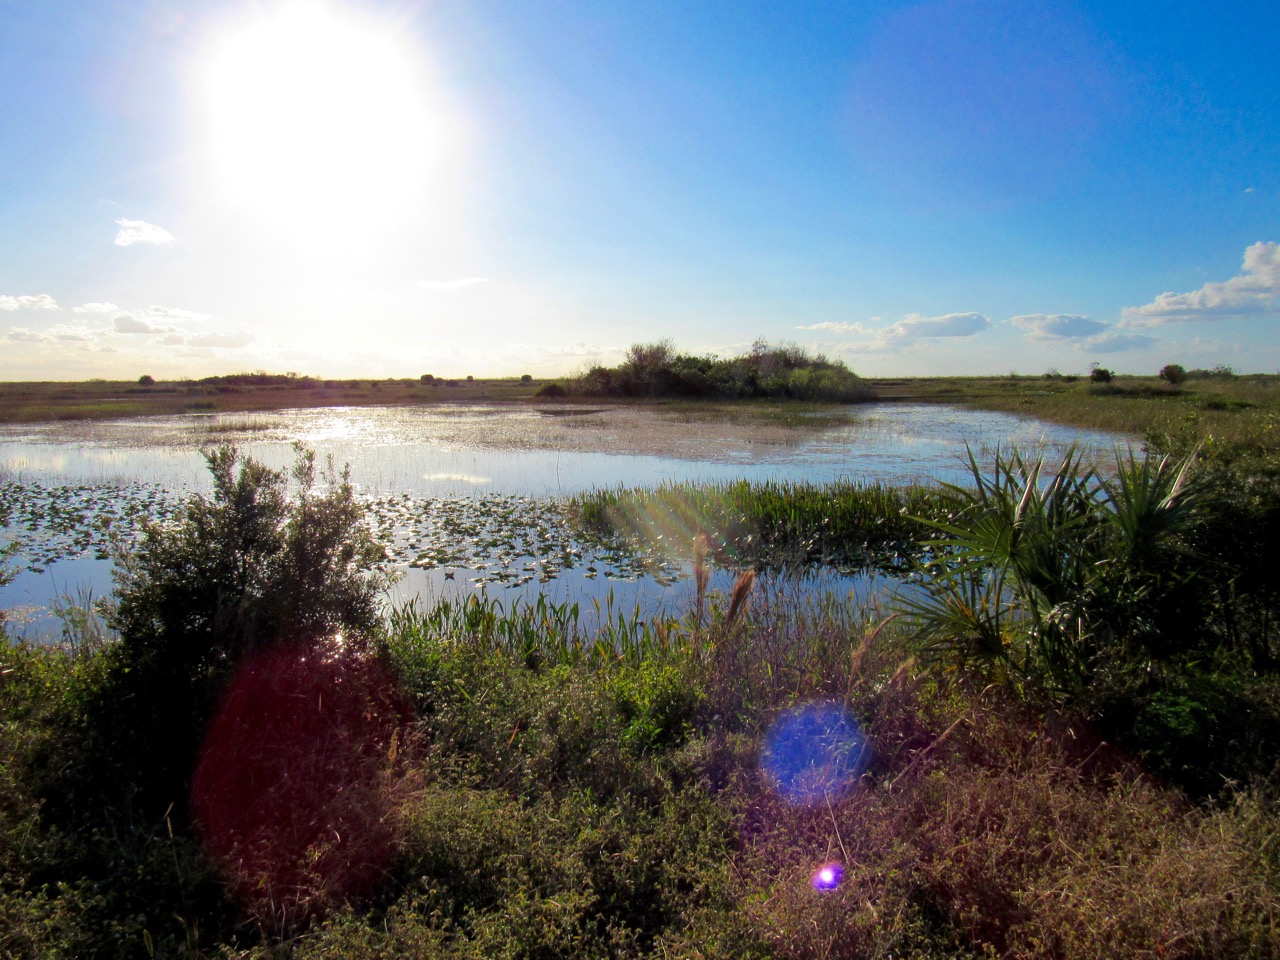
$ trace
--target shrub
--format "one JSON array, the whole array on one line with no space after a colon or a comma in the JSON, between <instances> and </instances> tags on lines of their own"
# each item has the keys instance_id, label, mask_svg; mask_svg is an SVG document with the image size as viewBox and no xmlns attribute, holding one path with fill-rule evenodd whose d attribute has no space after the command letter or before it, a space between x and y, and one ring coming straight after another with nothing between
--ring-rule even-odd
<instances>
[{"instance_id":1,"label":"shrub","mask_svg":"<svg viewBox=\"0 0 1280 960\"><path fill-rule=\"evenodd\" d=\"M299 447L293 473L297 494L291 497L288 476L224 446L205 455L213 480L212 496L193 495L175 523L147 525L136 549L117 558L116 601L107 618L121 640L103 652L100 677L84 690L82 707L67 717L65 766L52 779L50 805L74 819L102 803L133 816L143 811L157 818L170 806L181 815L196 747L231 672L251 652L342 634L355 644L377 627L383 578L371 571L383 555L364 527L364 516L346 476L327 471L328 492L316 493L314 454Z\"/></svg>"},{"instance_id":2,"label":"shrub","mask_svg":"<svg viewBox=\"0 0 1280 960\"><path fill-rule=\"evenodd\" d=\"M148 374L141 375L137 381L140 386L150 386L155 384L155 378Z\"/></svg>"},{"instance_id":3,"label":"shrub","mask_svg":"<svg viewBox=\"0 0 1280 960\"><path fill-rule=\"evenodd\" d=\"M1161 368L1158 374L1159 378L1173 385L1178 385L1184 382L1187 378L1187 373L1184 367L1178 364L1167 364Z\"/></svg>"},{"instance_id":4,"label":"shrub","mask_svg":"<svg viewBox=\"0 0 1280 960\"><path fill-rule=\"evenodd\" d=\"M1099 366L1094 366L1090 372L1090 381L1096 383L1110 383L1113 378L1113 372L1107 368Z\"/></svg>"}]
</instances>

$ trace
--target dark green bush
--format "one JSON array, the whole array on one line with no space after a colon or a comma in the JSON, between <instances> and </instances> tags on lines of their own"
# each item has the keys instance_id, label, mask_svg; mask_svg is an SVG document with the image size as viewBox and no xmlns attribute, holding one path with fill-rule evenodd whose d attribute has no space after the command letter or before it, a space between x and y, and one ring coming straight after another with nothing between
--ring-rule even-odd
<instances>
[{"instance_id":1,"label":"dark green bush","mask_svg":"<svg viewBox=\"0 0 1280 960\"><path fill-rule=\"evenodd\" d=\"M383 578L370 570L382 555L363 524L363 511L345 477L328 472L328 492L317 492L314 455L300 448L292 474L296 487L291 497L288 477L226 447L205 454L214 484L211 496L192 496L175 523L148 525L137 547L119 557L115 598L108 620L121 639L99 655L98 674L63 718L67 748L50 775L49 809L72 818L97 806L158 819L170 806L181 819L196 746L229 675L254 650L340 633L357 642L377 627Z\"/></svg>"},{"instance_id":2,"label":"dark green bush","mask_svg":"<svg viewBox=\"0 0 1280 960\"><path fill-rule=\"evenodd\" d=\"M789 399L822 402L852 402L870 399L871 389L841 362L810 354L795 344L772 345L758 340L747 355L731 358L678 354L670 340L630 346L623 364L615 368L595 366L579 377L564 382L568 394L646 398Z\"/></svg>"}]
</instances>

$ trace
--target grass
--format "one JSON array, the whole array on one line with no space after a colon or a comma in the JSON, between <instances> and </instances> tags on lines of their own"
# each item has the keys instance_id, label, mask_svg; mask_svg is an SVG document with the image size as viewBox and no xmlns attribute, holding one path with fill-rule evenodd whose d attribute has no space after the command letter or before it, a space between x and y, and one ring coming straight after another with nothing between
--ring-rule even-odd
<instances>
[{"instance_id":1,"label":"grass","mask_svg":"<svg viewBox=\"0 0 1280 960\"><path fill-rule=\"evenodd\" d=\"M159 381L147 387L131 381L44 382L0 382L0 423L8 423L184 414L193 412L226 413L334 406L394 405L451 402L509 402L532 398L542 381L523 382L516 378L474 379L440 379L330 380L317 378L265 375L238 375L197 380Z\"/></svg>"},{"instance_id":2,"label":"grass","mask_svg":"<svg viewBox=\"0 0 1280 960\"><path fill-rule=\"evenodd\" d=\"M727 624L723 599L709 629L696 633L686 618L665 623L665 645L634 632L613 650L582 630L572 609L530 605L403 612L388 624L380 655L416 718L395 759L403 773L390 781L371 771L372 807L320 808L344 837L300 854L318 873L304 912L274 913L256 900L255 861L239 860L234 884L174 819L70 835L43 812L32 763L58 745L60 722L93 674L95 658L7 645L3 650L0 804L0 952L14 956L215 955L244 958L565 956L569 957L1073 956L1262 957L1280 952L1280 820L1265 793L1229 791L1217 806L1197 808L1066 716L1038 715L995 691L941 683L911 668L905 630L876 611L834 601L814 607L779 594L757 597L745 615ZM866 732L869 762L862 773L808 806L787 803L759 759L774 722L795 704L837 703ZM359 811L372 810L393 839L376 884L339 898L320 881L344 843L367 847ZM844 881L831 892L815 892L808 880L819 864L841 863ZM270 737L250 739L246 760L276 755ZM366 723L355 714L338 732Z\"/></svg>"},{"instance_id":3,"label":"grass","mask_svg":"<svg viewBox=\"0 0 1280 960\"><path fill-rule=\"evenodd\" d=\"M911 518L934 513L942 502L937 489L924 484L900 489L876 483L839 482L825 485L799 483L737 481L709 484L667 484L654 488L599 489L577 496L570 502L570 515L583 532L637 543L664 544L677 555L687 556L697 535L708 535L724 565L782 568L815 563L856 570L877 563L891 563L913 549L912 544L929 533L926 526Z\"/></svg>"},{"instance_id":4,"label":"grass","mask_svg":"<svg viewBox=\"0 0 1280 960\"><path fill-rule=\"evenodd\" d=\"M956 403L972 407L1026 415L1078 428L1109 430L1141 437L1187 437L1201 442L1212 437L1212 445L1220 451L1273 459L1280 454L1280 375L1223 375L1193 379L1175 386L1151 377L1116 376L1109 384L1093 384L1086 378L1010 376L1006 377L956 378L949 377L869 381L881 399Z\"/></svg>"}]
</instances>

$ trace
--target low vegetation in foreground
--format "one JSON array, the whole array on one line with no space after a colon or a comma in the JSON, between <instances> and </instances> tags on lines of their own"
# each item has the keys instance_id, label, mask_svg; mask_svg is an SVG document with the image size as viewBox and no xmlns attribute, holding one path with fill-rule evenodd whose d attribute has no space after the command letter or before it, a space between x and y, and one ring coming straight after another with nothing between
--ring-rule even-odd
<instances>
[{"instance_id":1,"label":"low vegetation in foreground","mask_svg":"<svg viewBox=\"0 0 1280 960\"><path fill-rule=\"evenodd\" d=\"M869 496L843 519L831 501L857 498L805 488L614 492L581 501L581 521L629 537L701 527L688 546L698 595L685 616L584 618L575 604L466 601L381 613L376 548L349 485L302 453L291 478L223 450L209 454L214 490L150 529L126 558L110 605L71 612L65 645L0 645L0 955L19 957L1100 957L1264 957L1280 955L1280 601L1270 561L1280 530L1280 491L1265 462L1188 433L1152 434L1151 451L1097 467L1010 451L974 458L972 484ZM804 596L748 568L723 595L707 591L709 564L747 562L731 551L737 518L823 557L845 530L928 537L899 601ZM804 536L815 516L831 514L832 531Z\"/></svg>"}]
</instances>

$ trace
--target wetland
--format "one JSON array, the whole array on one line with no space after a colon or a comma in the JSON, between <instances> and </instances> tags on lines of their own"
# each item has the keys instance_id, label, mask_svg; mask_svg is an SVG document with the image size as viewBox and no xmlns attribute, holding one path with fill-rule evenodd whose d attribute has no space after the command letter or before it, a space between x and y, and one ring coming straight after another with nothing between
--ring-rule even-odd
<instances>
[{"instance_id":1,"label":"wetland","mask_svg":"<svg viewBox=\"0 0 1280 960\"><path fill-rule=\"evenodd\" d=\"M112 550L133 540L145 520L167 520L191 494L208 492L203 450L227 444L275 469L288 468L300 443L349 473L375 537L386 549L385 568L397 575L388 603L447 598L481 592L507 600L601 603L606 607L668 613L688 606L691 596L689 542L711 518L696 514L684 524L634 524L625 538L580 522L584 499L623 488L674 491L710 490L712 500L736 483L802 486L835 494L841 486L910 489L964 478L966 450L1013 446L1059 453L1074 443L1097 457L1136 442L1131 434L1058 426L1018 414L912 402L831 406L800 404L540 404L483 401L449 404L327 407L6 424L0 427L0 517L15 579L0 592L11 630L34 639L57 631L53 608L65 597L102 597L111 591ZM878 588L874 559L864 552L825 550L771 565L774 576L805 574L814 589L865 592ZM760 555L732 549L723 554L712 587L726 587L738 566L760 565ZM739 517L733 538L740 547L760 538Z\"/></svg>"}]
</instances>

